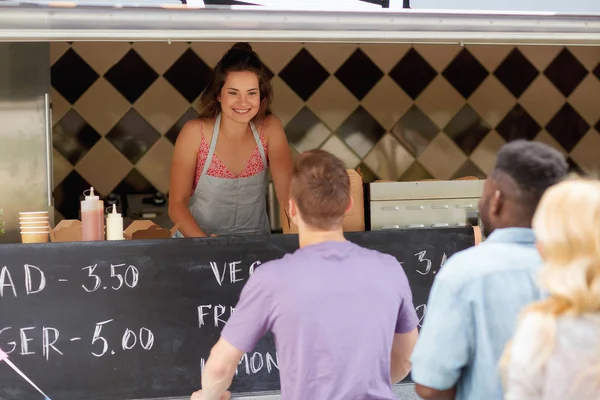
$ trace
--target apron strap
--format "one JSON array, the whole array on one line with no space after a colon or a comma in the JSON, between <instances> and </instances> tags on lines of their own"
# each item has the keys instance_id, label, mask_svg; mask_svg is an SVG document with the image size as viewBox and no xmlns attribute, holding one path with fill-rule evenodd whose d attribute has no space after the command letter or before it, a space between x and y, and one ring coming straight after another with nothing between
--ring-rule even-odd
<instances>
[{"instance_id":1,"label":"apron strap","mask_svg":"<svg viewBox=\"0 0 600 400\"><path fill-rule=\"evenodd\" d=\"M219 132L220 123L221 119L221 114L218 114L214 124L213 134L209 150L200 178L206 174L210 166L216 145Z\"/></svg>"},{"instance_id":2,"label":"apron strap","mask_svg":"<svg viewBox=\"0 0 600 400\"><path fill-rule=\"evenodd\" d=\"M260 139L258 132L253 122L251 120L250 125L251 129L261 156L265 169L269 168L268 167L267 158L266 160L265 150Z\"/></svg>"}]
</instances>

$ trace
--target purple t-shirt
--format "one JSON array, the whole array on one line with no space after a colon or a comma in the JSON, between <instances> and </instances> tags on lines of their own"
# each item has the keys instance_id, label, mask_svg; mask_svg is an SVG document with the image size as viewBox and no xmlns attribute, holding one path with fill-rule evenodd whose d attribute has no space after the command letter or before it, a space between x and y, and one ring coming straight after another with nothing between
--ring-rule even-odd
<instances>
[{"instance_id":1,"label":"purple t-shirt","mask_svg":"<svg viewBox=\"0 0 600 400\"><path fill-rule=\"evenodd\" d=\"M261 337L269 330L274 334L279 363L282 397L287 400L324 399L390 400L395 398L392 392L390 378L391 352L394 334L412 331L417 325L418 320L412 301L412 294L403 268L394 257L347 242L327 242L304 247L280 259L259 266L243 288L238 304L222 332L222 337L238 349L245 352L252 351Z\"/></svg>"}]
</instances>

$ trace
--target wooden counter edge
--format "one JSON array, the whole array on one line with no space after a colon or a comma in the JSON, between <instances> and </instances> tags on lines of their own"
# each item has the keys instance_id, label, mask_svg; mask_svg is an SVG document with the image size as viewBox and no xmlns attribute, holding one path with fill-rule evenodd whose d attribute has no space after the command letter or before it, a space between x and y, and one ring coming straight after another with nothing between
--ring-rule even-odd
<instances>
[{"instance_id":1,"label":"wooden counter edge","mask_svg":"<svg viewBox=\"0 0 600 400\"><path fill-rule=\"evenodd\" d=\"M475 246L476 246L481 243L482 239L482 237L481 228L478 226L473 226L474 236L475 242Z\"/></svg>"}]
</instances>

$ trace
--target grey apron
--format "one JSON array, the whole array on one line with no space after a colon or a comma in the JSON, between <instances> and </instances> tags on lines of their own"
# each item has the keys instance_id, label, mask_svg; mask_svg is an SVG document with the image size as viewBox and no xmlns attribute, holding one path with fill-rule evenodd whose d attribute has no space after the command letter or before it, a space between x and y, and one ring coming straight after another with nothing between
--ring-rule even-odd
<instances>
[{"instance_id":1,"label":"grey apron","mask_svg":"<svg viewBox=\"0 0 600 400\"><path fill-rule=\"evenodd\" d=\"M270 233L270 226L267 214L266 201L266 196L268 184L268 166L264 148L254 124L250 123L252 133L256 142L265 168L258 174L248 177L229 179L209 176L207 173L216 147L221 119L220 113L216 119L209 151L197 185L190 201L189 207L192 215L199 226L207 235L260 234ZM184 237L180 232L176 232L175 237Z\"/></svg>"}]
</instances>

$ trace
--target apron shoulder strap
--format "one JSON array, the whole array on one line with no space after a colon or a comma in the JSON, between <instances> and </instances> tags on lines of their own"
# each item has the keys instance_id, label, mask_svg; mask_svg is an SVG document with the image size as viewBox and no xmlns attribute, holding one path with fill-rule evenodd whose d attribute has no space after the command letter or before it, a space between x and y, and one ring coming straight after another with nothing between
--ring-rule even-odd
<instances>
[{"instance_id":1,"label":"apron shoulder strap","mask_svg":"<svg viewBox=\"0 0 600 400\"><path fill-rule=\"evenodd\" d=\"M264 147L263 146L258 132L254 123L251 120L250 125L251 129L258 148L265 168L266 170L268 167L268 165Z\"/></svg>"},{"instance_id":2,"label":"apron shoulder strap","mask_svg":"<svg viewBox=\"0 0 600 400\"><path fill-rule=\"evenodd\" d=\"M221 118L221 114L219 114L215 120L214 124L213 133L209 150L200 178L207 173L208 170L211 163L215 148L216 148L217 139L218 137Z\"/></svg>"}]
</instances>

